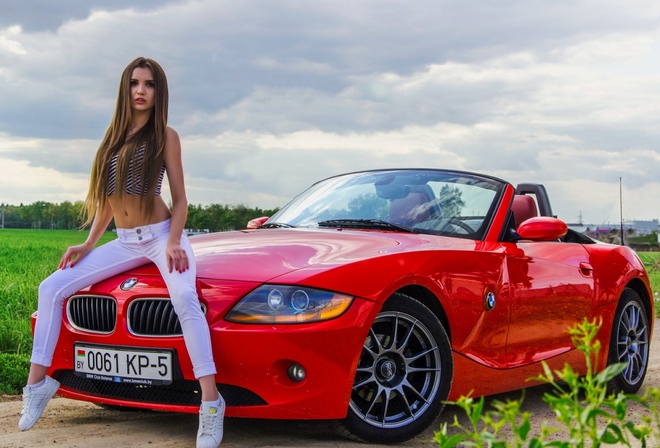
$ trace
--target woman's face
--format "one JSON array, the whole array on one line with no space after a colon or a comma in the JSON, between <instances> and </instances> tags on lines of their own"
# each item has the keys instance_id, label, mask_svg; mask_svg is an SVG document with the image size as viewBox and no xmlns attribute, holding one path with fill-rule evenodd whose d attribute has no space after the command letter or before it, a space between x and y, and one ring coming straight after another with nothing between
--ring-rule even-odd
<instances>
[{"instance_id":1,"label":"woman's face","mask_svg":"<svg viewBox=\"0 0 660 448\"><path fill-rule=\"evenodd\" d=\"M134 110L145 111L154 107L155 89L155 85L151 69L144 67L145 68L138 67L133 70L130 84L131 102L131 106Z\"/></svg>"}]
</instances>

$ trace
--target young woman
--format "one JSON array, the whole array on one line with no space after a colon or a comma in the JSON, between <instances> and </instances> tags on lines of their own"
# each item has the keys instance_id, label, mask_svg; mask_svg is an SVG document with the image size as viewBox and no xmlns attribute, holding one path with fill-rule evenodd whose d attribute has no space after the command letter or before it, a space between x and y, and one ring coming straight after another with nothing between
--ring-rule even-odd
<instances>
[{"instance_id":1,"label":"young woman","mask_svg":"<svg viewBox=\"0 0 660 448\"><path fill-rule=\"evenodd\" d=\"M196 269L191 246L183 230L187 214L187 202L182 165L180 140L175 130L167 126L168 106L168 88L165 73L156 61L138 57L128 65L122 74L114 117L97 152L92 168L89 191L84 207L91 228L87 240L81 245L69 247L64 254L56 271L42 282L39 288L38 315L34 335L34 342L27 385L23 391L23 408L19 425L20 430L29 430L40 417L47 403L57 391L60 383L46 375L51 362L60 330L64 300L80 289L150 261L156 264L167 285L171 301L180 321L186 346L202 390L197 447L217 447L222 440L225 404L215 385L216 369L212 354L209 327L200 307L195 285ZM118 238L99 247L94 247L114 217ZM166 172L172 197L172 210L168 209L160 195L162 180Z\"/></svg>"}]
</instances>

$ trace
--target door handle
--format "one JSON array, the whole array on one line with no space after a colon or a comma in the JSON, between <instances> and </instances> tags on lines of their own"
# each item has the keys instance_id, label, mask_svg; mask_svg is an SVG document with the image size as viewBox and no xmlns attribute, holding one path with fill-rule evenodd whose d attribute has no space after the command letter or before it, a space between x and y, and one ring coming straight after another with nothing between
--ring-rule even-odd
<instances>
[{"instance_id":1,"label":"door handle","mask_svg":"<svg viewBox=\"0 0 660 448\"><path fill-rule=\"evenodd\" d=\"M593 274L593 270L592 266L588 263L584 262L580 262L579 267L580 271L583 276L589 277Z\"/></svg>"}]
</instances>

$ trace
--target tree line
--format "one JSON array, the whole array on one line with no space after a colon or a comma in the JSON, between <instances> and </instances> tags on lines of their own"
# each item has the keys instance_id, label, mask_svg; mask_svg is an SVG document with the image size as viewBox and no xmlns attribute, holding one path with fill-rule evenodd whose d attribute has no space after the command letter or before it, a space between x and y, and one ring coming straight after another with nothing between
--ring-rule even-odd
<instances>
[{"instance_id":1,"label":"tree line","mask_svg":"<svg viewBox=\"0 0 660 448\"><path fill-rule=\"evenodd\" d=\"M82 201L55 203L39 201L26 205L22 204L18 205L0 204L0 228L45 229L71 230L80 228L83 222L81 218ZM271 216L279 209L266 210L258 208L250 208L243 205L227 205L213 204L204 206L189 204L186 228L194 230L207 230L211 232L241 229L245 229L248 221L261 216ZM111 222L109 230L115 230L114 222Z\"/></svg>"}]
</instances>

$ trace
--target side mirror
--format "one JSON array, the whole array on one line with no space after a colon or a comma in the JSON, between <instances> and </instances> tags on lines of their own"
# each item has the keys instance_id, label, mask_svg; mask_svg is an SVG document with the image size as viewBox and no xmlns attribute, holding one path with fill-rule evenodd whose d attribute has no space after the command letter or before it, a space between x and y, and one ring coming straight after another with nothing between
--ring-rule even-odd
<instances>
[{"instance_id":1,"label":"side mirror","mask_svg":"<svg viewBox=\"0 0 660 448\"><path fill-rule=\"evenodd\" d=\"M550 217L534 217L524 221L524 222L519 225L517 232L521 239L524 239L536 241L552 241L564 237L568 231L567 225L562 221L556 218Z\"/></svg>"},{"instance_id":2,"label":"side mirror","mask_svg":"<svg viewBox=\"0 0 660 448\"><path fill-rule=\"evenodd\" d=\"M246 228L249 229L255 229L259 227L265 223L270 217L266 216L262 216L264 217L255 218L249 221L247 224Z\"/></svg>"}]
</instances>

